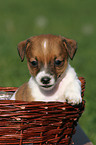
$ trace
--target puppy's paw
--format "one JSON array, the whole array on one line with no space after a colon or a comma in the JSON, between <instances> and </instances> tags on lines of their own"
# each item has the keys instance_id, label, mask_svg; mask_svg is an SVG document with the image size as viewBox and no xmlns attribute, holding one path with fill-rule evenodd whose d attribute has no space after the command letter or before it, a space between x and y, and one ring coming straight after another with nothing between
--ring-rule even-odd
<instances>
[{"instance_id":1,"label":"puppy's paw","mask_svg":"<svg viewBox=\"0 0 96 145\"><path fill-rule=\"evenodd\" d=\"M80 94L80 92L76 92L71 90L67 90L65 94L65 98L68 103L74 105L78 104L82 102L82 98Z\"/></svg>"}]
</instances>

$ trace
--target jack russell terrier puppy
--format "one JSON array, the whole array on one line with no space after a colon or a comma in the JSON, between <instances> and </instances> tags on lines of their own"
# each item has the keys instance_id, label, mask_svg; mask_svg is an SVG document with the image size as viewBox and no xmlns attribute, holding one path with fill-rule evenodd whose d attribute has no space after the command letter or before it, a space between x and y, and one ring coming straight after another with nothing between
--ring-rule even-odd
<instances>
[{"instance_id":1,"label":"jack russell terrier puppy","mask_svg":"<svg viewBox=\"0 0 96 145\"><path fill-rule=\"evenodd\" d=\"M15 93L12 97L11 100L15 100L34 101L42 101L47 102L54 101L67 102L72 104L73 105L78 104L82 102L81 91L81 83L78 78L74 69L70 66L68 62L68 58L73 59L75 53L77 48L76 42L74 40L68 39L64 37L49 34L47 35L41 35L32 37L26 40L19 43L18 46L18 50L22 63L26 55L28 68L31 75L31 77L28 82L23 84Z\"/></svg>"}]
</instances>

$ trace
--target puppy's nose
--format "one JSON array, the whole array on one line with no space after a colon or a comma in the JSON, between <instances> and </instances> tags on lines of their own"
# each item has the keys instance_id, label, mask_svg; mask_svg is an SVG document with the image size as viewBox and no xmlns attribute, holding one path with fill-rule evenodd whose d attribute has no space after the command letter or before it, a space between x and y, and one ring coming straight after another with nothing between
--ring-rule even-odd
<instances>
[{"instance_id":1,"label":"puppy's nose","mask_svg":"<svg viewBox=\"0 0 96 145\"><path fill-rule=\"evenodd\" d=\"M50 80L50 77L46 76L42 78L41 81L43 84L49 84Z\"/></svg>"}]
</instances>

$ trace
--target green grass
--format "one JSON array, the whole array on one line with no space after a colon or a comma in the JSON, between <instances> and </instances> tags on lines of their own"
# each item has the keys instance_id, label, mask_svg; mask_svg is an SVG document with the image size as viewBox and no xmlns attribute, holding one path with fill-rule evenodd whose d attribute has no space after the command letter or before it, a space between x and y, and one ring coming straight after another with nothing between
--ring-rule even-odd
<instances>
[{"instance_id":1,"label":"green grass","mask_svg":"<svg viewBox=\"0 0 96 145\"><path fill-rule=\"evenodd\" d=\"M86 81L86 89L85 94L86 106L85 111L82 116L79 122L81 126L90 139L95 145L96 141L96 96L95 98L96 92L96 85L95 87L96 81L96 7L96 0L82 0L84 1L78 0L73 0L75 1L69 0L47 0L49 1L43 0L22 0L24 1L16 0L4 0L0 2L0 86L19 86L23 83L29 79L30 75L26 64L26 60L21 64L16 48L18 43L23 40L29 37L35 35L52 33L50 34L57 34L74 39L78 42L78 50L75 57L74 57L73 61L70 61L71 65L75 68L79 76L85 77Z\"/></svg>"}]
</instances>

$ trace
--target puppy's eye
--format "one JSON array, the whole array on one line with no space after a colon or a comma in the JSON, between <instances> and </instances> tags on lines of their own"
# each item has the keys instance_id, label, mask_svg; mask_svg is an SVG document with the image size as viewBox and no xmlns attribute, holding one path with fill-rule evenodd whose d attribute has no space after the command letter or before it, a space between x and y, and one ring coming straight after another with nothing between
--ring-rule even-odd
<instances>
[{"instance_id":1,"label":"puppy's eye","mask_svg":"<svg viewBox=\"0 0 96 145\"><path fill-rule=\"evenodd\" d=\"M36 60L32 61L31 63L33 67L37 67L38 65L38 61Z\"/></svg>"},{"instance_id":2,"label":"puppy's eye","mask_svg":"<svg viewBox=\"0 0 96 145\"><path fill-rule=\"evenodd\" d=\"M61 65L63 61L59 60L55 60L54 64L57 66L60 66Z\"/></svg>"}]
</instances>

